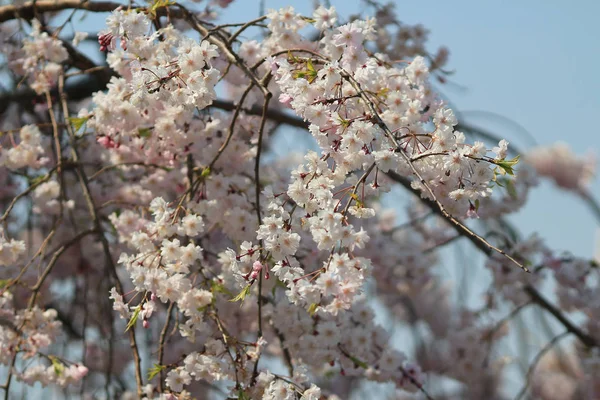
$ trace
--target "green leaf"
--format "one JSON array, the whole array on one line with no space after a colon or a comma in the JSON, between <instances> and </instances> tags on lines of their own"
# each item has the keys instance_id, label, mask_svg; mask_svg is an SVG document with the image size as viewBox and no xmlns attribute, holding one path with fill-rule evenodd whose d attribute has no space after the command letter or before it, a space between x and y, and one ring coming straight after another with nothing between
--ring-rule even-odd
<instances>
[{"instance_id":1,"label":"green leaf","mask_svg":"<svg viewBox=\"0 0 600 400\"><path fill-rule=\"evenodd\" d=\"M516 189L514 185L513 181L509 180L506 183L506 188L509 195L514 199L518 198L517 197L517 194Z\"/></svg>"},{"instance_id":2,"label":"green leaf","mask_svg":"<svg viewBox=\"0 0 600 400\"><path fill-rule=\"evenodd\" d=\"M312 303L307 310L311 317L312 316L315 314L315 313L319 305L316 303Z\"/></svg>"},{"instance_id":3,"label":"green leaf","mask_svg":"<svg viewBox=\"0 0 600 400\"><path fill-rule=\"evenodd\" d=\"M387 98L391 88L385 87L378 90L377 95L380 97Z\"/></svg>"},{"instance_id":4,"label":"green leaf","mask_svg":"<svg viewBox=\"0 0 600 400\"><path fill-rule=\"evenodd\" d=\"M315 69L311 59L308 59L307 62L307 79L309 83L312 83L317 77L317 72Z\"/></svg>"},{"instance_id":5,"label":"green leaf","mask_svg":"<svg viewBox=\"0 0 600 400\"><path fill-rule=\"evenodd\" d=\"M504 185L501 178L500 180L498 177L498 172L499 168L494 168L493 172L494 174L492 181L493 182L495 182L498 186L503 187L504 187Z\"/></svg>"},{"instance_id":6,"label":"green leaf","mask_svg":"<svg viewBox=\"0 0 600 400\"><path fill-rule=\"evenodd\" d=\"M495 160L494 163L500 167L500 173L503 175L507 174L513 176L514 176L514 170L513 168L519 161L520 156L518 154L516 157L511 160Z\"/></svg>"},{"instance_id":7,"label":"green leaf","mask_svg":"<svg viewBox=\"0 0 600 400\"><path fill-rule=\"evenodd\" d=\"M368 364L351 355L347 356L353 361L355 365L362 367L360 368L368 369Z\"/></svg>"},{"instance_id":8,"label":"green leaf","mask_svg":"<svg viewBox=\"0 0 600 400\"><path fill-rule=\"evenodd\" d=\"M312 83L317 77L318 72L315 69L311 59L306 60L306 70L302 69L303 70L297 70L293 72L292 76L296 79L302 78L307 79L309 83Z\"/></svg>"},{"instance_id":9,"label":"green leaf","mask_svg":"<svg viewBox=\"0 0 600 400\"><path fill-rule=\"evenodd\" d=\"M175 4L175 1L169 0L154 0L154 2L152 5L149 9L149 15L152 19L156 18L156 14L158 9L169 6Z\"/></svg>"},{"instance_id":10,"label":"green leaf","mask_svg":"<svg viewBox=\"0 0 600 400\"><path fill-rule=\"evenodd\" d=\"M251 286L249 283L237 296L232 299L228 300L231 302L235 302L239 301L243 302L245 298L249 294Z\"/></svg>"},{"instance_id":11,"label":"green leaf","mask_svg":"<svg viewBox=\"0 0 600 400\"><path fill-rule=\"evenodd\" d=\"M158 375L161 371L166 369L166 366L158 364L154 364L154 366L148 370L148 380L151 380Z\"/></svg>"},{"instance_id":12,"label":"green leaf","mask_svg":"<svg viewBox=\"0 0 600 400\"><path fill-rule=\"evenodd\" d=\"M211 172L210 168L208 167L207 167L203 169L201 173L201 178L203 178L203 179L209 176Z\"/></svg>"},{"instance_id":13,"label":"green leaf","mask_svg":"<svg viewBox=\"0 0 600 400\"><path fill-rule=\"evenodd\" d=\"M349 127L351 121L344 119L341 116L338 120L339 123L345 128Z\"/></svg>"},{"instance_id":14,"label":"green leaf","mask_svg":"<svg viewBox=\"0 0 600 400\"><path fill-rule=\"evenodd\" d=\"M0 280L0 289L2 289L7 286L10 282L10 280L8 279L4 279Z\"/></svg>"},{"instance_id":15,"label":"green leaf","mask_svg":"<svg viewBox=\"0 0 600 400\"><path fill-rule=\"evenodd\" d=\"M288 50L288 61L292 63L295 63L299 62L298 58L294 56L291 50Z\"/></svg>"},{"instance_id":16,"label":"green leaf","mask_svg":"<svg viewBox=\"0 0 600 400\"><path fill-rule=\"evenodd\" d=\"M245 393L243 389L239 389L238 394L238 400L251 400L249 396Z\"/></svg>"},{"instance_id":17,"label":"green leaf","mask_svg":"<svg viewBox=\"0 0 600 400\"><path fill-rule=\"evenodd\" d=\"M139 128L138 131L139 136L143 138L149 138L152 134L152 130L149 128Z\"/></svg>"},{"instance_id":18,"label":"green leaf","mask_svg":"<svg viewBox=\"0 0 600 400\"><path fill-rule=\"evenodd\" d=\"M298 71L294 71L292 75L295 78L293 79L306 78L307 74L306 71L302 70L296 70Z\"/></svg>"},{"instance_id":19,"label":"green leaf","mask_svg":"<svg viewBox=\"0 0 600 400\"><path fill-rule=\"evenodd\" d=\"M74 129L76 133L77 132L82 128L84 124L86 124L89 119L89 117L71 117L70 119L69 117L69 121L73 126Z\"/></svg>"},{"instance_id":20,"label":"green leaf","mask_svg":"<svg viewBox=\"0 0 600 400\"><path fill-rule=\"evenodd\" d=\"M222 293L229 296L233 296L233 293L226 288L223 284L215 281L212 281L211 288L212 293Z\"/></svg>"},{"instance_id":21,"label":"green leaf","mask_svg":"<svg viewBox=\"0 0 600 400\"><path fill-rule=\"evenodd\" d=\"M33 177L30 181L30 185L35 185L42 182L44 180L48 179L48 175L39 175L41 176Z\"/></svg>"},{"instance_id":22,"label":"green leaf","mask_svg":"<svg viewBox=\"0 0 600 400\"><path fill-rule=\"evenodd\" d=\"M475 201L475 210L477 213L480 205L480 201L481 200L477 199Z\"/></svg>"},{"instance_id":23,"label":"green leaf","mask_svg":"<svg viewBox=\"0 0 600 400\"><path fill-rule=\"evenodd\" d=\"M58 376L60 376L64 370L65 368L61 361L57 359L59 358L56 357L51 355L47 357L50 359L50 360L54 369L55 374Z\"/></svg>"},{"instance_id":24,"label":"green leaf","mask_svg":"<svg viewBox=\"0 0 600 400\"><path fill-rule=\"evenodd\" d=\"M364 203L360 200L357 194L353 193L351 193L350 196L357 204L356 204L358 208L360 208L364 207Z\"/></svg>"},{"instance_id":25,"label":"green leaf","mask_svg":"<svg viewBox=\"0 0 600 400\"><path fill-rule=\"evenodd\" d=\"M126 327L125 333L126 332L130 329L135 326L136 323L138 318L141 311L141 305L139 305L135 307L135 309L134 313L131 317Z\"/></svg>"}]
</instances>

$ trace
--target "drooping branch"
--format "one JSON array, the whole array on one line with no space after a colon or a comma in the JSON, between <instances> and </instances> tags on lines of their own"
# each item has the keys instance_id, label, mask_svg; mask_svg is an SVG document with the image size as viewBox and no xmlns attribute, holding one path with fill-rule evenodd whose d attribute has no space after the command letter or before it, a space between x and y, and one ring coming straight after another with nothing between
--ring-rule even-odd
<instances>
[{"instance_id":1,"label":"drooping branch","mask_svg":"<svg viewBox=\"0 0 600 400\"><path fill-rule=\"evenodd\" d=\"M89 184L89 179L79 161L79 153L75 141L75 134L68 123L67 127L69 143L71 144L71 157L78 165L76 172L94 229L100 240L104 254L106 265L116 287L119 292L123 294L123 290L111 252L110 244L104 233L93 197L92 196ZM141 397L142 392L143 380L141 373L141 361L134 330L129 330L129 340L134 359L134 367L138 397ZM59 76L59 93L64 119L69 121L69 112L67 103L67 99L63 92L64 84L64 75Z\"/></svg>"},{"instance_id":2,"label":"drooping branch","mask_svg":"<svg viewBox=\"0 0 600 400\"><path fill-rule=\"evenodd\" d=\"M555 306L551 303L536 289L532 285L527 285L524 289L531 299L531 300L554 316L568 331L573 334L585 345L589 347L597 347L598 343L595 338L582 330L574 324ZM431 209L434 213L443 218L443 216L436 203L428 199L422 198L418 190L412 188L410 179L389 171L388 175L392 180L398 183L419 198L420 201ZM486 246L479 240L473 236L471 231L466 231L460 225L450 224L458 234L467 239L480 251L488 257L492 255L493 250Z\"/></svg>"},{"instance_id":3,"label":"drooping branch","mask_svg":"<svg viewBox=\"0 0 600 400\"><path fill-rule=\"evenodd\" d=\"M525 395L529 386L531 378L536 368L543 356L553 349L556 344L561 340L573 332L567 331L564 332L556 336L541 349L532 362L529 367L527 372L524 386L515 398L515 400L521 400Z\"/></svg>"}]
</instances>

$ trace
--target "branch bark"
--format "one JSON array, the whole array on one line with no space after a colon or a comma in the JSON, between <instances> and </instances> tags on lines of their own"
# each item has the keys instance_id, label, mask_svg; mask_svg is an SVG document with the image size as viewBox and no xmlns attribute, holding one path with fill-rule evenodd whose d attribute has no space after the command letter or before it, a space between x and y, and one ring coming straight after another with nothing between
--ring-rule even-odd
<instances>
[{"instance_id":1,"label":"branch bark","mask_svg":"<svg viewBox=\"0 0 600 400\"><path fill-rule=\"evenodd\" d=\"M533 302L553 315L568 331L576 336L582 343L588 347L597 347L598 343L595 338L582 330L574 324L555 306L542 295L537 289L530 285L526 285L524 289ZM410 179L389 171L388 176L393 180L401 185L416 196L435 213L440 217L444 217L436 203L430 200L421 198L420 192L412 188ZM464 230L461 226L451 224L457 233L467 239L480 251L488 257L492 255L493 251L469 232Z\"/></svg>"},{"instance_id":2,"label":"branch bark","mask_svg":"<svg viewBox=\"0 0 600 400\"><path fill-rule=\"evenodd\" d=\"M0 7L0 23L19 18L21 19L30 20L34 19L36 13L40 13L55 12L70 9L77 9L95 12L110 12L123 5L116 2L105 1L89 2L78 0L41 0L26 3L22 5L8 5Z\"/></svg>"}]
</instances>

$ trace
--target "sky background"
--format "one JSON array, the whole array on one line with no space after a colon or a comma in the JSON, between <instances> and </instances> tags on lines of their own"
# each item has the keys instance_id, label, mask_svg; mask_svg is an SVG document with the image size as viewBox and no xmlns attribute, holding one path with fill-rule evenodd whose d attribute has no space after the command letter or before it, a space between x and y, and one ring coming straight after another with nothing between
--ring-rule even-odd
<instances>
[{"instance_id":1,"label":"sky background","mask_svg":"<svg viewBox=\"0 0 600 400\"><path fill-rule=\"evenodd\" d=\"M600 146L600 131L596 119L600 114L600 80L597 75L600 71L600 25L595 21L600 12L600 1L580 1L573 3L557 0L499 1L451 1L394 1L398 18L409 25L420 23L430 30L428 50L433 52L442 45L450 49L450 60L446 68L456 72L450 77L451 85L437 85L467 122L498 134L525 151L537 144L547 145L560 141L567 142L577 154L598 153ZM525 234L539 232L551 248L570 251L579 256L592 257L596 251L598 223L593 215L576 196L557 189L550 182L543 182L531 194L527 206L509 219ZM259 1L238 0L223 12L223 21L240 22L259 15ZM313 2L308 0L265 0L265 9L291 6L305 15L311 15ZM364 3L357 0L330 0L344 17L364 9ZM600 200L600 186L597 176L589 185L594 197Z\"/></svg>"}]
</instances>

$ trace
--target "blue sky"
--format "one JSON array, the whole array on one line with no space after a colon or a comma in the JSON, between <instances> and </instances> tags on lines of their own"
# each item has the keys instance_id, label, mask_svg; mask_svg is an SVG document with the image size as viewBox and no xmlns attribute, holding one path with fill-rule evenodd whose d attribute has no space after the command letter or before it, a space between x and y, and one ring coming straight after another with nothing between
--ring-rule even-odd
<instances>
[{"instance_id":1,"label":"blue sky","mask_svg":"<svg viewBox=\"0 0 600 400\"><path fill-rule=\"evenodd\" d=\"M396 10L400 20L409 24L421 23L430 30L430 51L444 45L451 51L449 68L456 72L450 78L453 84L440 88L469 122L497 133L525 151L534 144L528 134L539 144L548 144L565 140L577 154L600 150L600 136L595 119L600 113L600 80L597 76L600 70L600 25L595 21L600 12L600 1L578 1L576 6L569 2L555 0L501 1L448 1L396 1ZM571 251L579 256L594 256L598 223L580 200L573 195L557 190L549 183L544 183L532 192L528 206L511 219L524 233L539 232L552 248ZM242 21L259 15L259 1L241 0L233 3L222 15L226 21ZM308 0L265 0L266 8L278 8L290 5L306 15L311 12L313 2ZM357 0L330 0L344 16L359 11L361 3ZM590 187L596 198L600 198L600 186L595 178Z\"/></svg>"}]
</instances>

